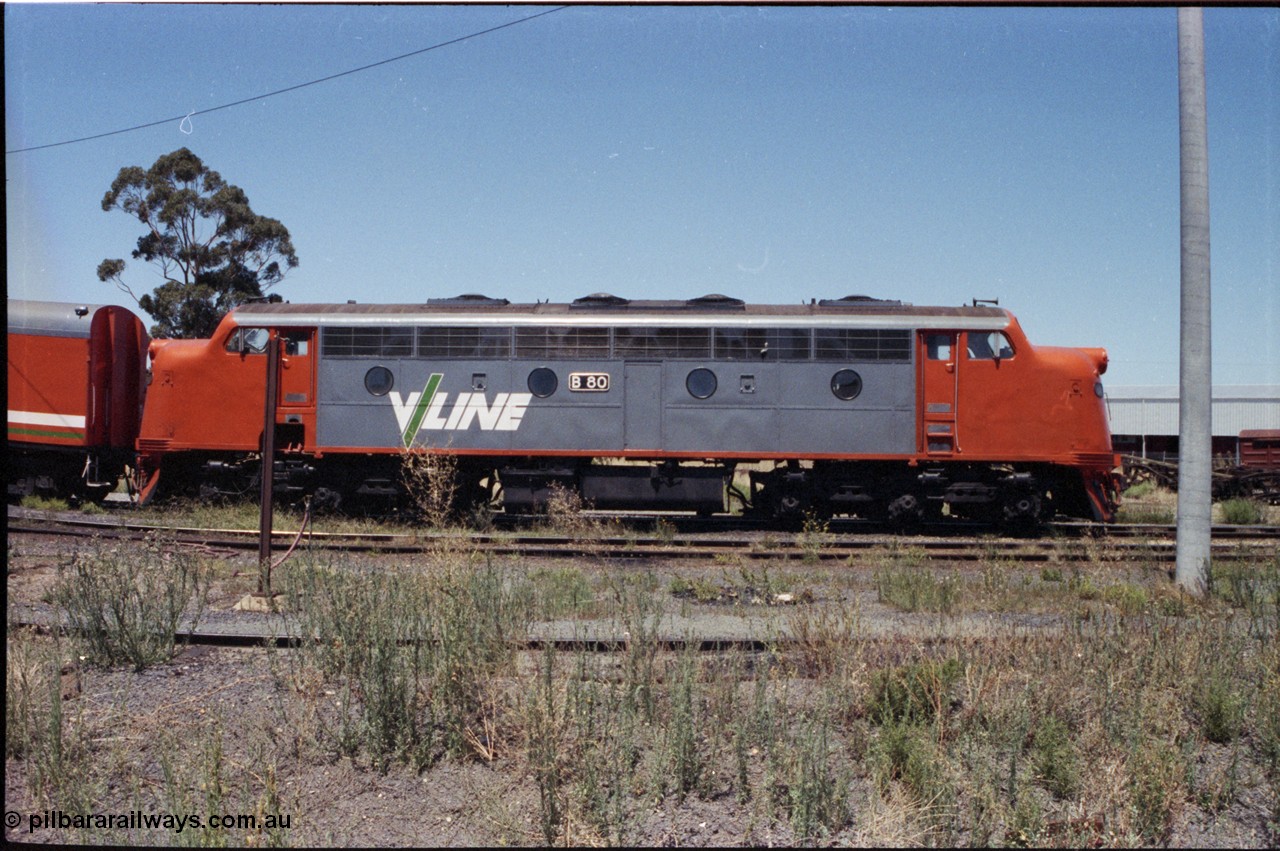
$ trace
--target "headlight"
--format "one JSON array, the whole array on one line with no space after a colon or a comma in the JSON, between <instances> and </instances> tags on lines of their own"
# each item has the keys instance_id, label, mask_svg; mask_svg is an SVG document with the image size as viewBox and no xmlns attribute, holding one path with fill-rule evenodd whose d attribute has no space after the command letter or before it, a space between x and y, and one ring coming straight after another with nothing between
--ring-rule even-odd
<instances>
[{"instance_id":1,"label":"headlight","mask_svg":"<svg viewBox=\"0 0 1280 851\"><path fill-rule=\"evenodd\" d=\"M1096 396L1100 399L1104 397L1104 390L1102 382L1099 381L1094 383L1094 392Z\"/></svg>"}]
</instances>

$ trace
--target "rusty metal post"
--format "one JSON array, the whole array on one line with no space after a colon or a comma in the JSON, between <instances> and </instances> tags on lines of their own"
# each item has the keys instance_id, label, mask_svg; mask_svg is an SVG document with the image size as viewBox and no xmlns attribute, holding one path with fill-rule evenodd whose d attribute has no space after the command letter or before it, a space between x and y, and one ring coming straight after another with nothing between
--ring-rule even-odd
<instances>
[{"instance_id":1,"label":"rusty metal post","mask_svg":"<svg viewBox=\"0 0 1280 851\"><path fill-rule=\"evenodd\" d=\"M273 525L273 490L275 447L275 429L280 363L280 347L282 340L273 329L267 346L265 406L261 459L259 572L258 595L269 596L271 592L270 571L271 549L271 537Z\"/></svg>"}]
</instances>

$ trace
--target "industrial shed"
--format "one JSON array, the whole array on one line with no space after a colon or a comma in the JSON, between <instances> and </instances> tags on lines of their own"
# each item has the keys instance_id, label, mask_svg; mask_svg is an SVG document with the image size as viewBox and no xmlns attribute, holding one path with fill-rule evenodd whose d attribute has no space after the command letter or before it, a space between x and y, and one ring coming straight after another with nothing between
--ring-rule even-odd
<instances>
[{"instance_id":1,"label":"industrial shed","mask_svg":"<svg viewBox=\"0 0 1280 851\"><path fill-rule=\"evenodd\" d=\"M1178 386L1120 386L1106 388L1114 448L1116 452L1159 460L1176 460L1178 455L1179 395ZM1214 455L1238 463L1239 437L1242 431L1280 429L1280 385L1223 385L1212 388L1212 430Z\"/></svg>"}]
</instances>

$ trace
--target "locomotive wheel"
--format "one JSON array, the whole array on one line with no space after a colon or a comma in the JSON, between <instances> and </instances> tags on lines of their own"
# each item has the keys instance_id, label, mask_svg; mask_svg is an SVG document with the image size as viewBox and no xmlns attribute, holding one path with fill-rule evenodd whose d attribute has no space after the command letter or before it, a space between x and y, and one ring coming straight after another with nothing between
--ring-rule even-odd
<instances>
[{"instance_id":1,"label":"locomotive wheel","mask_svg":"<svg viewBox=\"0 0 1280 851\"><path fill-rule=\"evenodd\" d=\"M1034 524L1040 519L1042 508L1041 497L1037 494L1031 493L1013 495L1003 503L1002 510L1003 519L1007 524L1018 525Z\"/></svg>"},{"instance_id":2,"label":"locomotive wheel","mask_svg":"<svg viewBox=\"0 0 1280 851\"><path fill-rule=\"evenodd\" d=\"M890 502L887 508L887 519L891 525L901 530L907 530L917 527L922 522L924 515L924 507L919 498L913 494L903 494Z\"/></svg>"},{"instance_id":3,"label":"locomotive wheel","mask_svg":"<svg viewBox=\"0 0 1280 851\"><path fill-rule=\"evenodd\" d=\"M339 512L343 502L343 496L340 491L325 487L317 487L312 498L312 511L317 513Z\"/></svg>"}]
</instances>

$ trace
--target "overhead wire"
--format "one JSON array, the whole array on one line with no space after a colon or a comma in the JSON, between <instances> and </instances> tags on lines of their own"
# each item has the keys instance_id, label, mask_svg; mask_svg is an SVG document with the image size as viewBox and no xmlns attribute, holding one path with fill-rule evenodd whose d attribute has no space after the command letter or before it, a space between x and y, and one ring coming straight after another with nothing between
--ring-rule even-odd
<instances>
[{"instance_id":1,"label":"overhead wire","mask_svg":"<svg viewBox=\"0 0 1280 851\"><path fill-rule=\"evenodd\" d=\"M137 131L175 122L188 122L191 118L262 100L317 85L407 59L435 50L477 38L563 10L568 6L560 6L441 42L407 53L266 93L203 109L189 112L169 118L144 123L125 128L62 141L25 147L6 151L6 155L23 153L91 141Z\"/></svg>"}]
</instances>

